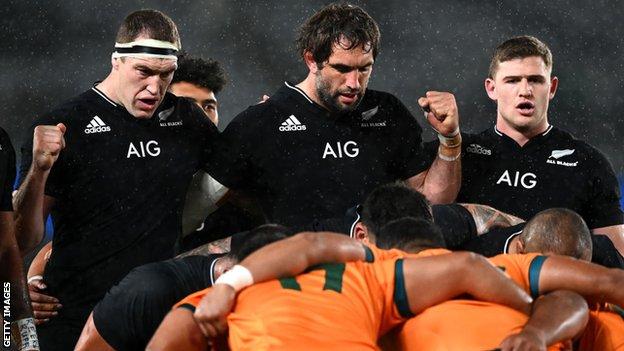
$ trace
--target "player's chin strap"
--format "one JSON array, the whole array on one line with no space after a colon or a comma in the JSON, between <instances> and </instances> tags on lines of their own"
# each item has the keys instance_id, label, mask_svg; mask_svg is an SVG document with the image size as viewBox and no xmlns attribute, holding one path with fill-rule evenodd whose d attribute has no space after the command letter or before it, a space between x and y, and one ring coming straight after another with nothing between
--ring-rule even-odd
<instances>
[{"instance_id":1,"label":"player's chin strap","mask_svg":"<svg viewBox=\"0 0 624 351\"><path fill-rule=\"evenodd\" d=\"M14 339L18 347L17 350L22 351L40 351L39 344L36 329L35 323L33 318L25 318L15 321L13 326L17 326L17 335L14 335Z\"/></svg>"},{"instance_id":2,"label":"player's chin strap","mask_svg":"<svg viewBox=\"0 0 624 351\"><path fill-rule=\"evenodd\" d=\"M177 61L177 55L179 48L174 43L152 39L141 39L127 43L115 43L115 50L112 54L113 58L127 57L144 58L159 58Z\"/></svg>"}]
</instances>

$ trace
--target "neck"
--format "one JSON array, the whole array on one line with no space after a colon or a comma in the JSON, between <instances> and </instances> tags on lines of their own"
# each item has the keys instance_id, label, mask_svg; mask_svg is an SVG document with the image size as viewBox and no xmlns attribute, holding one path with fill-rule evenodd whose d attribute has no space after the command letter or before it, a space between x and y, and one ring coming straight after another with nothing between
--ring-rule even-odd
<instances>
[{"instance_id":1,"label":"neck","mask_svg":"<svg viewBox=\"0 0 624 351\"><path fill-rule=\"evenodd\" d=\"M311 73L309 73L305 80L296 85L299 88L313 101L317 104L327 109L327 107L323 104L318 95L316 89L316 81L315 76Z\"/></svg>"},{"instance_id":2,"label":"neck","mask_svg":"<svg viewBox=\"0 0 624 351\"><path fill-rule=\"evenodd\" d=\"M529 140L536 136L545 132L548 128L549 124L546 118L544 119L543 123L541 123L536 127L526 131L522 131L517 129L510 125L498 114L497 120L496 127L498 131L506 135L511 138L517 143L521 146L525 145Z\"/></svg>"},{"instance_id":3,"label":"neck","mask_svg":"<svg viewBox=\"0 0 624 351\"><path fill-rule=\"evenodd\" d=\"M104 80L95 86L95 87L108 97L109 99L118 104L121 104L117 96L113 87L113 73L111 72Z\"/></svg>"}]
</instances>

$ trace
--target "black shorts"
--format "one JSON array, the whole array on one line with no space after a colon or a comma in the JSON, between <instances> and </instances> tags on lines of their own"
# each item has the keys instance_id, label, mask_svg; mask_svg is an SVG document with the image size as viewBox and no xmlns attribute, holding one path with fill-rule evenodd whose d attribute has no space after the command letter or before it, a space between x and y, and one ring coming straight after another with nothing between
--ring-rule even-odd
<instances>
[{"instance_id":1,"label":"black shorts","mask_svg":"<svg viewBox=\"0 0 624 351\"><path fill-rule=\"evenodd\" d=\"M146 346L162 320L171 309L174 304L191 293L204 289L212 285L213 281L213 266L217 258L224 255L212 255L208 256L191 256L143 265L132 270L118 285L114 286L96 306L93 311L94 322L98 331L107 343L117 350L144 350Z\"/></svg>"}]
</instances>

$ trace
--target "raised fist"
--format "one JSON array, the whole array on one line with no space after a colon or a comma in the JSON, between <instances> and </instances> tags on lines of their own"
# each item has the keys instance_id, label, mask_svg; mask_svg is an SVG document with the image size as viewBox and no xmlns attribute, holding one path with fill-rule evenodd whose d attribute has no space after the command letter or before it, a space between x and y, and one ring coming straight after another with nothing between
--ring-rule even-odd
<instances>
[{"instance_id":1,"label":"raised fist","mask_svg":"<svg viewBox=\"0 0 624 351\"><path fill-rule=\"evenodd\" d=\"M425 112L428 123L440 134L444 136L453 136L459 132L459 121L458 108L453 94L446 92L428 91L425 97L418 98L418 103Z\"/></svg>"},{"instance_id":2,"label":"raised fist","mask_svg":"<svg viewBox=\"0 0 624 351\"><path fill-rule=\"evenodd\" d=\"M33 166L40 170L46 171L50 169L56 161L61 151L65 146L64 134L66 130L65 126L62 122L54 126L52 125L40 125L35 127L33 138Z\"/></svg>"}]
</instances>

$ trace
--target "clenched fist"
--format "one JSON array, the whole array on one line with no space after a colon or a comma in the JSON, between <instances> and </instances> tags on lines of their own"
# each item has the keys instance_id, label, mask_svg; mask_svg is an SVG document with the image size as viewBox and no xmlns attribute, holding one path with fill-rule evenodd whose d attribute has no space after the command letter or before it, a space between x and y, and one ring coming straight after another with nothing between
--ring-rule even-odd
<instances>
[{"instance_id":1,"label":"clenched fist","mask_svg":"<svg viewBox=\"0 0 624 351\"><path fill-rule=\"evenodd\" d=\"M56 161L61 151L65 146L64 134L66 130L65 126L62 122L54 126L52 125L40 125L35 127L33 138L33 166L40 170L46 171L50 169Z\"/></svg>"},{"instance_id":2,"label":"clenched fist","mask_svg":"<svg viewBox=\"0 0 624 351\"><path fill-rule=\"evenodd\" d=\"M458 108L453 94L446 92L428 91L425 97L418 98L418 103L426 112L426 116L429 124L440 134L444 136L454 136L459 130L459 121Z\"/></svg>"}]
</instances>

